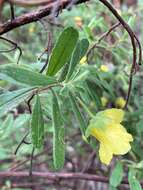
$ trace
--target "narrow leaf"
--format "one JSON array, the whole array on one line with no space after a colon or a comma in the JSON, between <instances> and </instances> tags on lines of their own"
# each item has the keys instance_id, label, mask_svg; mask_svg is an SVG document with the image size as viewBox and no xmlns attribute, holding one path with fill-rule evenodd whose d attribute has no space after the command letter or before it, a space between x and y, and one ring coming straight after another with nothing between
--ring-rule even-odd
<instances>
[{"instance_id":1,"label":"narrow leaf","mask_svg":"<svg viewBox=\"0 0 143 190\"><path fill-rule=\"evenodd\" d=\"M69 67L69 63L65 64L63 68L62 69L62 70L58 79L58 82L60 82L64 81L68 72Z\"/></svg>"},{"instance_id":2,"label":"narrow leaf","mask_svg":"<svg viewBox=\"0 0 143 190\"><path fill-rule=\"evenodd\" d=\"M117 163L111 174L110 178L109 183L111 186L116 187L119 185L120 185L121 182L123 178L123 167L121 163L122 162L117 162Z\"/></svg>"},{"instance_id":3,"label":"narrow leaf","mask_svg":"<svg viewBox=\"0 0 143 190\"><path fill-rule=\"evenodd\" d=\"M55 169L58 170L62 168L63 168L65 159L65 129L63 125L63 122L61 118L61 114L58 102L57 96L53 91L53 97L52 112L53 128L54 126L53 135L53 160Z\"/></svg>"},{"instance_id":4,"label":"narrow leaf","mask_svg":"<svg viewBox=\"0 0 143 190\"><path fill-rule=\"evenodd\" d=\"M131 190L142 190L142 188L140 184L135 175L136 175L136 171L134 169L130 168L128 176L129 185Z\"/></svg>"},{"instance_id":5,"label":"narrow leaf","mask_svg":"<svg viewBox=\"0 0 143 190\"><path fill-rule=\"evenodd\" d=\"M117 188L110 185L109 186L109 190L119 190Z\"/></svg>"},{"instance_id":6,"label":"narrow leaf","mask_svg":"<svg viewBox=\"0 0 143 190\"><path fill-rule=\"evenodd\" d=\"M56 79L48 76L45 76L41 74L31 71L20 66L5 65L0 67L0 78L4 80L8 81L12 83L16 83L25 84L31 86L47 86L56 83Z\"/></svg>"},{"instance_id":7,"label":"narrow leaf","mask_svg":"<svg viewBox=\"0 0 143 190\"><path fill-rule=\"evenodd\" d=\"M74 70L76 66L79 62L81 59L85 54L88 49L89 45L89 43L87 39L82 39L82 40L78 42L76 48L75 48L71 59L68 73L66 79L68 80L71 76L74 71Z\"/></svg>"},{"instance_id":8,"label":"narrow leaf","mask_svg":"<svg viewBox=\"0 0 143 190\"><path fill-rule=\"evenodd\" d=\"M69 97L71 102L72 108L78 122L79 122L79 125L82 135L86 134L85 133L86 127L86 123L84 119L82 114L81 113L75 98L73 94L71 93L73 92L69 92Z\"/></svg>"},{"instance_id":9,"label":"narrow leaf","mask_svg":"<svg viewBox=\"0 0 143 190\"><path fill-rule=\"evenodd\" d=\"M14 121L13 116L12 114L8 114L4 121L1 123L0 128L0 136L1 140L3 140L9 136L11 131L13 130L13 125Z\"/></svg>"},{"instance_id":10,"label":"narrow leaf","mask_svg":"<svg viewBox=\"0 0 143 190\"><path fill-rule=\"evenodd\" d=\"M31 126L32 142L34 147L37 148L41 148L42 144L43 146L44 140L44 123L42 109L39 96L37 94L36 96L36 100L33 108L31 122Z\"/></svg>"},{"instance_id":11,"label":"narrow leaf","mask_svg":"<svg viewBox=\"0 0 143 190\"><path fill-rule=\"evenodd\" d=\"M98 88L99 90L98 85L95 85L97 84L87 79L86 82L87 86L87 90L92 100L93 101L97 104L96 105L100 107L101 105L101 100L100 97L101 99L100 90L99 92Z\"/></svg>"},{"instance_id":12,"label":"narrow leaf","mask_svg":"<svg viewBox=\"0 0 143 190\"><path fill-rule=\"evenodd\" d=\"M11 110L22 102L26 99L27 99L27 98L35 88L33 87L31 88L25 88L18 90L4 93L0 95L0 114L1 116L5 114L9 111Z\"/></svg>"},{"instance_id":13,"label":"narrow leaf","mask_svg":"<svg viewBox=\"0 0 143 190\"><path fill-rule=\"evenodd\" d=\"M63 31L59 37L57 42L54 48L53 49L49 62L47 73L47 75L52 76L56 74L69 60L75 47L78 40L78 31L72 27L68 27Z\"/></svg>"}]
</instances>

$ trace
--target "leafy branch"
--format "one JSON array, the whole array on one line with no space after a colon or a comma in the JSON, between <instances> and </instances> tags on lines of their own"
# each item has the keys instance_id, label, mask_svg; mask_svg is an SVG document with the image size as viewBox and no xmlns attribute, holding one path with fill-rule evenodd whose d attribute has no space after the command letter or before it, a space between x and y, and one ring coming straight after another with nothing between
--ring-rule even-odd
<instances>
[{"instance_id":1,"label":"leafy branch","mask_svg":"<svg viewBox=\"0 0 143 190\"><path fill-rule=\"evenodd\" d=\"M60 2L58 1L52 2L54 3L49 3L48 5L44 6L44 8L39 9L36 11L31 12L15 18L15 19L11 21L7 21L7 22L1 25L0 26L0 35L1 35L10 31L14 29L23 25L28 24L32 22L35 22L41 19L42 18L47 16L51 14L53 10L53 8L57 7L56 8L56 11L57 13L61 10L65 8L66 8L71 5L71 1L69 0L61 0ZM86 2L88 0L78 0L80 1L76 1L75 4L78 4Z\"/></svg>"}]
</instances>

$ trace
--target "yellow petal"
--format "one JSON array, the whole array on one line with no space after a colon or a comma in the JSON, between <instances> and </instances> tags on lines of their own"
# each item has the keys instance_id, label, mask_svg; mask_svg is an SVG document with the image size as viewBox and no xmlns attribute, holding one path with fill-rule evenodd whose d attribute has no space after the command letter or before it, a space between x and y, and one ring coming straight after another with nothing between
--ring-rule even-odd
<instances>
[{"instance_id":1,"label":"yellow petal","mask_svg":"<svg viewBox=\"0 0 143 190\"><path fill-rule=\"evenodd\" d=\"M109 165L110 162L113 156L113 154L107 144L101 143L100 146L99 151L99 155L101 162L107 165Z\"/></svg>"},{"instance_id":2,"label":"yellow petal","mask_svg":"<svg viewBox=\"0 0 143 190\"><path fill-rule=\"evenodd\" d=\"M132 135L128 133L124 127L122 125L118 124L113 124L115 125L110 125L106 131L105 134L106 138L106 142L110 147L110 148L113 153L114 154L119 155L117 154L121 155L126 154L131 148L130 144L129 142L133 141Z\"/></svg>"},{"instance_id":3,"label":"yellow petal","mask_svg":"<svg viewBox=\"0 0 143 190\"><path fill-rule=\"evenodd\" d=\"M105 131L104 133L105 130L101 128L102 129L98 128L91 128L89 134L93 136L100 142L105 142L106 140Z\"/></svg>"},{"instance_id":4,"label":"yellow petal","mask_svg":"<svg viewBox=\"0 0 143 190\"><path fill-rule=\"evenodd\" d=\"M98 113L98 115L106 117L112 120L116 123L120 123L123 119L124 115L124 111L121 109L111 108L113 109L108 109L104 111Z\"/></svg>"},{"instance_id":5,"label":"yellow petal","mask_svg":"<svg viewBox=\"0 0 143 190\"><path fill-rule=\"evenodd\" d=\"M87 60L87 57L85 56L83 57L82 58L79 63L82 64L86 64Z\"/></svg>"}]
</instances>

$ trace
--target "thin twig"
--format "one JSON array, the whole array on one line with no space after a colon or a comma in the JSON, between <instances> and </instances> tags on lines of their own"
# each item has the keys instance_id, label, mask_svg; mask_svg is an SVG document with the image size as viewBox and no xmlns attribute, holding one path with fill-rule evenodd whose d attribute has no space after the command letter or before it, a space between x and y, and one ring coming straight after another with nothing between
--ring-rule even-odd
<instances>
[{"instance_id":1,"label":"thin twig","mask_svg":"<svg viewBox=\"0 0 143 190\"><path fill-rule=\"evenodd\" d=\"M129 80L129 86L127 95L126 99L126 103L124 109L126 109L128 104L131 92L132 86L133 76L137 69L136 67L137 65L137 53L135 39L136 38L138 37L135 37L135 34L130 27L119 14L115 8L113 7L111 3L110 3L106 0L98 0L102 3L107 7L118 20L122 25L128 33L130 37L132 45L133 53L133 62L131 68ZM140 58L141 60L141 57Z\"/></svg>"},{"instance_id":2,"label":"thin twig","mask_svg":"<svg viewBox=\"0 0 143 190\"><path fill-rule=\"evenodd\" d=\"M15 19L14 6L12 2L9 2L11 14L11 21L13 21Z\"/></svg>"},{"instance_id":3,"label":"thin twig","mask_svg":"<svg viewBox=\"0 0 143 190\"><path fill-rule=\"evenodd\" d=\"M29 130L24 136L18 145L14 153L16 155L18 151L23 143L28 144L32 144L30 143L25 142L25 140L29 133ZM33 94L29 99L27 102L27 104L29 109L30 115L32 113L31 106L30 104L32 100L35 95L35 93L33 93Z\"/></svg>"},{"instance_id":4,"label":"thin twig","mask_svg":"<svg viewBox=\"0 0 143 190\"><path fill-rule=\"evenodd\" d=\"M83 168L81 172L84 173L88 172L88 170L92 164L94 159L95 159L96 154L94 150L89 156L86 162L84 167Z\"/></svg>"},{"instance_id":5,"label":"thin twig","mask_svg":"<svg viewBox=\"0 0 143 190\"><path fill-rule=\"evenodd\" d=\"M33 160L35 148L33 146L31 154L30 163L29 175L32 176L33 163Z\"/></svg>"},{"instance_id":6,"label":"thin twig","mask_svg":"<svg viewBox=\"0 0 143 190\"><path fill-rule=\"evenodd\" d=\"M34 92L28 100L27 103L30 115L31 113L32 115L31 102L35 95L35 94Z\"/></svg>"},{"instance_id":7,"label":"thin twig","mask_svg":"<svg viewBox=\"0 0 143 190\"><path fill-rule=\"evenodd\" d=\"M87 59L91 53L92 52L94 48L96 48L99 43L110 34L113 30L119 26L120 26L120 22L115 24L109 29L109 30L101 35L97 42L94 43L92 47L88 50L87 55Z\"/></svg>"},{"instance_id":8,"label":"thin twig","mask_svg":"<svg viewBox=\"0 0 143 190\"><path fill-rule=\"evenodd\" d=\"M29 160L29 158L26 158L26 159L17 163L18 164L14 166L9 169L11 171L13 171L17 169L21 166L22 166L28 162ZM35 159L40 156L44 154L44 153L48 151L46 150L44 150L44 151L34 156L33 159Z\"/></svg>"},{"instance_id":9,"label":"thin twig","mask_svg":"<svg viewBox=\"0 0 143 190\"><path fill-rule=\"evenodd\" d=\"M9 50L0 50L0 53L7 53L13 51L17 49L19 50L19 54L17 62L18 65L21 55L22 57L22 52L21 48L16 44L18 43L13 42L13 41L1 36L0 35L0 39L1 39L8 42L9 43L13 45L13 46L14 47Z\"/></svg>"},{"instance_id":10,"label":"thin twig","mask_svg":"<svg viewBox=\"0 0 143 190\"><path fill-rule=\"evenodd\" d=\"M24 136L18 145L14 153L16 155L19 149L24 142L25 144L25 140L29 133L29 130Z\"/></svg>"},{"instance_id":11,"label":"thin twig","mask_svg":"<svg viewBox=\"0 0 143 190\"><path fill-rule=\"evenodd\" d=\"M30 145L31 143L32 142L28 142L25 140L23 140L23 143L27 145Z\"/></svg>"},{"instance_id":12,"label":"thin twig","mask_svg":"<svg viewBox=\"0 0 143 190\"><path fill-rule=\"evenodd\" d=\"M51 33L49 32L48 40L48 44L46 49L42 54L40 57L40 59L42 55L46 52L47 53L47 57L46 61L44 65L40 71L39 73L42 73L46 68L48 64L50 52L51 52L52 43L51 40Z\"/></svg>"},{"instance_id":13,"label":"thin twig","mask_svg":"<svg viewBox=\"0 0 143 190\"><path fill-rule=\"evenodd\" d=\"M135 33L134 34L134 38L135 38L138 45L139 51L139 55L138 58L139 56L138 64L141 65L142 63L142 47L140 42Z\"/></svg>"},{"instance_id":14,"label":"thin twig","mask_svg":"<svg viewBox=\"0 0 143 190\"><path fill-rule=\"evenodd\" d=\"M9 2L21 7L26 7L39 6L43 6L48 4L52 2L54 2L54 0L27 0L29 1L25 0L8 0Z\"/></svg>"},{"instance_id":15,"label":"thin twig","mask_svg":"<svg viewBox=\"0 0 143 190\"><path fill-rule=\"evenodd\" d=\"M46 68L48 64L49 60L49 53L47 51L47 56L46 61L42 68L41 67L40 73L42 73Z\"/></svg>"}]
</instances>

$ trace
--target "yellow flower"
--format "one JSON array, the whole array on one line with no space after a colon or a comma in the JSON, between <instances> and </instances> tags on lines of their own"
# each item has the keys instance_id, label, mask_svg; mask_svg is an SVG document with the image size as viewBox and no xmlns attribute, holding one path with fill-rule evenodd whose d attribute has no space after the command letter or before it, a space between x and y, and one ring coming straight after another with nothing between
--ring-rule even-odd
<instances>
[{"instance_id":1,"label":"yellow flower","mask_svg":"<svg viewBox=\"0 0 143 190\"><path fill-rule=\"evenodd\" d=\"M131 148L131 147L129 142L133 141L132 135L128 133L124 127L120 124L122 122L124 115L124 111L120 109L119 109L111 108L113 109L108 109L104 111L102 111L96 114L96 116L90 120L90 123L86 131L85 137L86 136L87 137L91 135L93 136L100 142L99 155L101 162L108 165L110 162L114 154L115 155L123 155L127 153Z\"/></svg>"},{"instance_id":2,"label":"yellow flower","mask_svg":"<svg viewBox=\"0 0 143 190\"><path fill-rule=\"evenodd\" d=\"M101 102L103 107L105 107L107 105L108 101L109 100L105 97L101 97Z\"/></svg>"},{"instance_id":3,"label":"yellow flower","mask_svg":"<svg viewBox=\"0 0 143 190\"><path fill-rule=\"evenodd\" d=\"M84 58L83 56L79 63L82 64L86 64L87 58L85 55Z\"/></svg>"},{"instance_id":4,"label":"yellow flower","mask_svg":"<svg viewBox=\"0 0 143 190\"><path fill-rule=\"evenodd\" d=\"M116 107L120 108L124 108L126 102L124 98L123 97L119 97L117 98L115 103Z\"/></svg>"},{"instance_id":5,"label":"yellow flower","mask_svg":"<svg viewBox=\"0 0 143 190\"><path fill-rule=\"evenodd\" d=\"M100 71L104 72L108 72L109 70L109 68L105 65L101 65L100 70Z\"/></svg>"},{"instance_id":6,"label":"yellow flower","mask_svg":"<svg viewBox=\"0 0 143 190\"><path fill-rule=\"evenodd\" d=\"M30 34L35 32L36 28L35 29L35 25L34 25L30 26L30 28L28 30Z\"/></svg>"},{"instance_id":7,"label":"yellow flower","mask_svg":"<svg viewBox=\"0 0 143 190\"><path fill-rule=\"evenodd\" d=\"M82 18L78 16L74 17L75 22L77 26L81 27L83 25Z\"/></svg>"}]
</instances>

